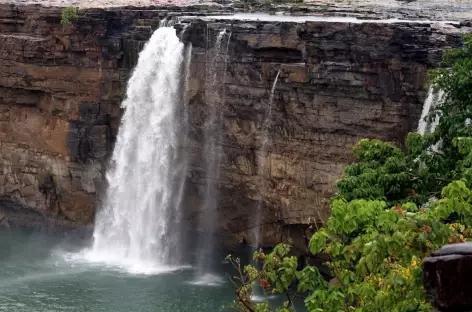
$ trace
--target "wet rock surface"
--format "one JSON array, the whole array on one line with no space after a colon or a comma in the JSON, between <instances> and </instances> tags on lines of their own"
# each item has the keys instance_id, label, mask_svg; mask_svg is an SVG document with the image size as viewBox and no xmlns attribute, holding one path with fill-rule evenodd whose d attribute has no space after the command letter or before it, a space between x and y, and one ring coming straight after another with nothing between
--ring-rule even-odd
<instances>
[{"instance_id":1,"label":"wet rock surface","mask_svg":"<svg viewBox=\"0 0 472 312\"><path fill-rule=\"evenodd\" d=\"M468 31L465 26L430 23L358 24L335 22L280 22L209 20L182 17L176 27L185 43L192 43L193 49L188 85L190 121L189 145L184 147L191 157L186 194L186 218L192 223L198 215L207 178L204 168L203 129L210 106L215 105L222 116L220 144L221 176L217 183L220 199L218 206L218 237L228 244L253 243L255 225L254 210L261 204L262 211L263 245L291 240L302 250L310 233L309 222L319 226L328 217L327 203L343 167L352 160L350 148L359 138L368 137L401 142L408 131L415 129L426 92L423 88L427 69L439 65L443 48L460 45L460 33ZM81 9L79 19L71 26L60 25L61 9L36 5L20 6L0 3L0 191L1 221L56 225L60 227L91 225L105 185L104 175L122 114L120 107L128 78L140 51L160 20L169 16L203 15L201 11L190 7L98 9ZM281 74L274 93L273 114L269 129L271 143L267 154L261 156L262 125L266 112L270 89L279 69ZM217 35L223 28L228 31L215 66L218 86L210 89L206 86L205 77ZM265 187L261 188L260 171Z\"/></svg>"},{"instance_id":2,"label":"wet rock surface","mask_svg":"<svg viewBox=\"0 0 472 312\"><path fill-rule=\"evenodd\" d=\"M465 243L463 244L446 245L432 255L424 260L423 267L423 275L425 288L431 300L438 309L443 312L450 311L472 311L472 285L470 282L472 278L472 243Z\"/></svg>"}]
</instances>

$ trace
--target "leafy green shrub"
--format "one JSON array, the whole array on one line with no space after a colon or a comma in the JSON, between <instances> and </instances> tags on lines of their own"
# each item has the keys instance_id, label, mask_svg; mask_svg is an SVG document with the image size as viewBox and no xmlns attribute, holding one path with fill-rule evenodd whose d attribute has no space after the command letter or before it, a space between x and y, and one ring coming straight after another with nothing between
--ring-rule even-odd
<instances>
[{"instance_id":1,"label":"leafy green shrub","mask_svg":"<svg viewBox=\"0 0 472 312\"><path fill-rule=\"evenodd\" d=\"M429 120L439 116L439 123L432 134L423 135L411 132L407 137L405 151L389 143L378 140L361 140L353 147L357 162L347 167L343 177L337 182L337 193L331 202L331 216L324 227L313 235L309 244L310 252L315 255L322 254L328 257L327 265L335 278L329 283L324 280L317 268L309 266L298 272L295 257L289 257L289 247L282 244L266 255L261 251L255 253L254 258L262 263L261 271L249 265L243 269L237 287L244 295L236 300L231 307L237 311L264 312L269 311L268 304L255 304L250 301L251 287L258 281L266 291L284 293L288 301L276 311L293 311L291 287L306 295L305 305L309 312L327 312L354 311L358 312L391 311L398 312L433 311L423 288L421 265L422 260L444 244L465 242L472 239L472 129L469 125L472 118L472 34L464 38L464 47L447 51L444 56L444 67L430 72L430 84L444 92L443 103L432 109Z\"/></svg>"},{"instance_id":2,"label":"leafy green shrub","mask_svg":"<svg viewBox=\"0 0 472 312\"><path fill-rule=\"evenodd\" d=\"M71 6L67 7L62 9L61 18L61 23L62 25L66 25L70 24L78 18L78 8Z\"/></svg>"}]
</instances>

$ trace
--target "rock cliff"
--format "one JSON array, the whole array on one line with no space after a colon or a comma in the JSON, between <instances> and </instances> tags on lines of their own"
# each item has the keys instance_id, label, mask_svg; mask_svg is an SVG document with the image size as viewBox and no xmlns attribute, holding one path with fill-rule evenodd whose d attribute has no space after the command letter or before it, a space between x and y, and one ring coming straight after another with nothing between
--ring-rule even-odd
<instances>
[{"instance_id":1,"label":"rock cliff","mask_svg":"<svg viewBox=\"0 0 472 312\"><path fill-rule=\"evenodd\" d=\"M120 36L114 39L113 31L120 31L112 27L118 20L111 16L105 18L106 13L96 17L92 14L79 20L74 28L60 26L60 8L46 8L39 6L28 6L0 5L0 206L9 216L9 222L36 227L55 225L70 227L89 224L93 221L94 207L97 201L97 188L101 185L104 161L111 149L112 138L119 123L122 78L118 69L118 58L112 59L111 55L119 53Z\"/></svg>"},{"instance_id":2,"label":"rock cliff","mask_svg":"<svg viewBox=\"0 0 472 312\"><path fill-rule=\"evenodd\" d=\"M298 246L303 246L308 222L319 225L328 217L328 201L333 192L333 186L346 164L352 161L351 146L361 138L378 138L398 143L402 142L408 132L416 128L423 104L427 69L439 64L443 47L456 45L460 41L456 28L430 24L406 23L391 24L373 23L313 22L292 23L288 22L232 21L223 20L193 20L184 38L193 43L192 74L189 85L192 97L190 102L193 134L192 155L204 155L200 139L208 107L214 105L223 111L222 164L221 178L218 182L220 198L218 223L234 242L254 241L254 228L258 226L254 211L262 200L263 243L270 245L282 240L291 240ZM219 74L223 86L208 91L201 73L215 44L218 33L223 29L231 33L226 63L214 67L227 72ZM269 130L271 142L266 155L261 154L263 120L266 116L270 90L278 71L280 72L273 99L272 118ZM188 194L197 194L204 171L201 158L197 157L192 168L190 181L196 191ZM220 92L219 96L206 97L204 92ZM263 172L263 181L258 178L258 172ZM220 54L227 53L220 46Z\"/></svg>"},{"instance_id":3,"label":"rock cliff","mask_svg":"<svg viewBox=\"0 0 472 312\"><path fill-rule=\"evenodd\" d=\"M220 143L221 175L217 182L219 194L218 215L218 231L226 244L254 241L254 211L262 201L263 243L267 245L291 239L301 248L308 222L319 225L328 217L327 202L344 165L351 161L350 148L359 138L368 137L401 142L405 135L416 127L425 94L424 86L427 69L439 64L443 48L460 44L460 34L466 27L425 23L355 23L320 21L288 22L248 21L193 17L181 19L177 27L184 42L193 46L191 69L188 82L190 129L187 150L191 158L186 195L186 217L191 225L199 211L205 182L203 128L210 107L217 107L222 116ZM197 15L201 12L184 12L190 8L155 8L91 9L81 10L79 19L71 26L60 26L60 9L36 5L20 6L0 3L0 204L3 223L54 229L82 228L91 224L104 187L104 174L122 113L120 107L129 74L144 44L164 16ZM268 133L271 141L266 155L261 155L262 130L271 88L278 70L280 74L274 93L272 117ZM226 27L229 43L225 40L216 63L212 58L218 33ZM205 82L209 62L213 62L219 84L210 90Z\"/></svg>"}]
</instances>

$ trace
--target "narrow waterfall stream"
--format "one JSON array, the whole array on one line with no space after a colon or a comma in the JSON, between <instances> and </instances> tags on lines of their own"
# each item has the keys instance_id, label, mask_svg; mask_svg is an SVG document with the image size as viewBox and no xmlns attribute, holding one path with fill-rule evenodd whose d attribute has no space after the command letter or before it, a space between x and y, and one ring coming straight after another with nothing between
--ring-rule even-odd
<instances>
[{"instance_id":1,"label":"narrow waterfall stream","mask_svg":"<svg viewBox=\"0 0 472 312\"><path fill-rule=\"evenodd\" d=\"M226 67L228 47L231 33L224 29L219 32L211 56L207 52L206 79L205 83L207 91L205 95L206 100L210 103L207 119L204 128L204 146L206 181L203 206L200 214L199 221L200 231L197 243L197 276L195 282L197 284L215 285L221 283L222 279L218 276L214 274L215 259L214 258L215 243L214 239L215 231L215 224L217 220L218 189L217 185L220 174L221 148L220 141L222 121L222 107L224 103L224 82L226 75ZM223 87L218 86L218 79L223 79ZM223 63L223 75L219 75L221 63ZM224 53L221 53L221 49L224 43L225 38L226 42ZM207 29L207 36L209 33L209 29Z\"/></svg>"},{"instance_id":2,"label":"narrow waterfall stream","mask_svg":"<svg viewBox=\"0 0 472 312\"><path fill-rule=\"evenodd\" d=\"M262 124L262 136L260 153L258 165L258 176L261 198L258 202L256 210L255 225L255 248L259 248L262 232L261 218L262 214L261 212L262 206L263 196L265 192L267 186L264 182L266 171L265 172L268 149L270 146L270 136L269 131L272 119L272 110L274 94L277 84L279 76L281 71L278 70L270 91L269 101L266 108L265 117Z\"/></svg>"},{"instance_id":3,"label":"narrow waterfall stream","mask_svg":"<svg viewBox=\"0 0 472 312\"><path fill-rule=\"evenodd\" d=\"M428 91L427 97L424 103L422 113L418 125L418 133L423 135L429 133L433 132L435 128L438 123L438 118L437 115L432 122L427 121L426 118L429 114L431 110L441 102L445 92L441 91L441 90L435 93L431 87Z\"/></svg>"},{"instance_id":4,"label":"narrow waterfall stream","mask_svg":"<svg viewBox=\"0 0 472 312\"><path fill-rule=\"evenodd\" d=\"M182 99L180 85L184 56L184 46L179 40L173 27L163 27L156 30L140 54L138 63L128 83L126 98L122 104L125 111L112 158L112 162L107 173L108 188L104 206L97 216L92 250L88 254L89 260L125 267L135 273L154 273L178 264L178 248L175 236L179 234L179 227L175 227L174 218L178 213L181 191L173 186L176 173L183 174L182 169L176 171L178 141L181 136L177 115L177 109Z\"/></svg>"},{"instance_id":5,"label":"narrow waterfall stream","mask_svg":"<svg viewBox=\"0 0 472 312\"><path fill-rule=\"evenodd\" d=\"M278 70L270 91L269 99L265 113L265 117L262 123L262 136L260 153L258 165L258 178L261 197L257 204L255 215L255 225L254 230L255 234L254 251L260 247L261 238L263 234L262 219L262 203L264 194L267 188L267 184L263 182L266 175L266 162L268 150L270 146L270 136L269 131L272 119L272 110L274 94L281 70ZM268 299L261 287L256 283L252 289L252 295L251 299L256 302L262 302Z\"/></svg>"}]
</instances>

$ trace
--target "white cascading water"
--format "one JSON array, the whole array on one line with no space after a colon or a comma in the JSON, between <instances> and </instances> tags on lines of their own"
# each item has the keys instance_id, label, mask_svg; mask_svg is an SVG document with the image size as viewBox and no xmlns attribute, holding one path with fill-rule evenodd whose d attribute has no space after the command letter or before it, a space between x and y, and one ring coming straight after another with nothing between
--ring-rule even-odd
<instances>
[{"instance_id":1,"label":"white cascading water","mask_svg":"<svg viewBox=\"0 0 472 312\"><path fill-rule=\"evenodd\" d=\"M431 110L441 102L444 95L444 91L440 90L436 92L431 88L428 91L427 99L426 97L423 107L422 113L419 121L418 128L418 133L422 135L433 132L439 121L437 115L433 122L427 122L426 118Z\"/></svg>"},{"instance_id":2,"label":"white cascading water","mask_svg":"<svg viewBox=\"0 0 472 312\"><path fill-rule=\"evenodd\" d=\"M179 40L173 27L164 27L156 30L140 54L137 65L128 83L126 98L121 105L125 109L112 158L111 166L106 175L108 186L104 205L97 216L94 234L94 243L87 256L89 260L122 267L132 272L150 274L156 273L178 264L178 255L176 237L181 229L174 223L177 219L181 193L181 185L174 186L178 173L174 167L178 157L178 142L182 128L178 121L178 108L182 101L181 82L181 74L184 69L183 58L184 46Z\"/></svg>"},{"instance_id":3,"label":"white cascading water","mask_svg":"<svg viewBox=\"0 0 472 312\"><path fill-rule=\"evenodd\" d=\"M186 232L187 225L183 223L184 219L180 208L183 204L184 195L187 177L189 163L188 152L184 147L188 147L189 117L188 113L189 95L189 90L188 85L190 74L190 68L192 49L192 44L190 43L186 46L184 66L184 79L182 82L181 86L184 91L182 100L183 104L180 111L179 119L181 120L179 133L181 134L179 143L183 147L178 150L181 152L174 163L174 179L177 183L174 195L175 201L174 206L176 207L173 222L173 227L176 226L173 234L173 247L174 245L173 257L176 263L181 263L185 262L184 255L181 246L186 246L187 240L186 242L187 235L181 235Z\"/></svg>"}]
</instances>

